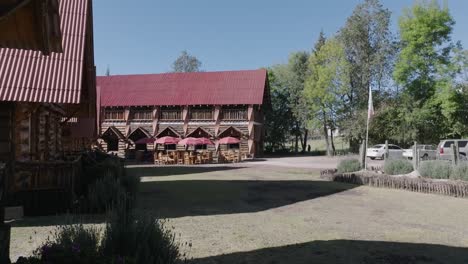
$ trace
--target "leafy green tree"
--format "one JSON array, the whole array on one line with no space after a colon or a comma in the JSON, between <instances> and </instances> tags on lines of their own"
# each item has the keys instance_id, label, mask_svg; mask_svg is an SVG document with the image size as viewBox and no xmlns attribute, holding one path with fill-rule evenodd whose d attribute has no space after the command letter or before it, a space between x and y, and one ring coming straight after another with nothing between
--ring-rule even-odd
<instances>
[{"instance_id":1,"label":"leafy green tree","mask_svg":"<svg viewBox=\"0 0 468 264\"><path fill-rule=\"evenodd\" d=\"M285 149L285 144L293 126L293 115L290 107L289 106L289 92L277 76L278 72L284 71L282 64L281 66L275 66L268 69L268 76L270 87L270 93L271 107L267 108L265 113L266 117L266 121L265 125L266 129L265 141L267 150L272 151L272 152Z\"/></svg>"},{"instance_id":2,"label":"leafy green tree","mask_svg":"<svg viewBox=\"0 0 468 264\"><path fill-rule=\"evenodd\" d=\"M401 99L402 106L401 110L406 112L406 117L403 125L410 134L409 139L421 142L435 142L444 137L457 134L453 129L457 122L457 115L460 111L461 103L458 99L458 94L453 81L460 71L460 67L455 60L453 56L456 46L451 40L452 27L455 23L447 7L442 7L435 1L422 1L416 3L412 8L406 9L399 21L401 44L401 50L395 66L393 75L396 83L403 88Z\"/></svg>"},{"instance_id":3,"label":"leafy green tree","mask_svg":"<svg viewBox=\"0 0 468 264\"><path fill-rule=\"evenodd\" d=\"M201 62L197 57L191 55L186 51L182 51L181 55L175 60L172 66L174 72L199 72L201 68L202 63Z\"/></svg>"},{"instance_id":4,"label":"leafy green tree","mask_svg":"<svg viewBox=\"0 0 468 264\"><path fill-rule=\"evenodd\" d=\"M347 105L346 113L347 117L341 124L341 130L345 132L350 142L351 150L358 151L359 143L364 137L365 133L367 104L369 87L372 86L376 96L390 88L393 60L392 54L396 53L392 34L390 30L390 19L391 13L388 9L384 8L378 0L366 0L361 4L357 5L352 14L347 20L345 25L339 32L338 37L345 48L345 53L350 66L350 89L346 95Z\"/></svg>"},{"instance_id":5,"label":"leafy green tree","mask_svg":"<svg viewBox=\"0 0 468 264\"><path fill-rule=\"evenodd\" d=\"M343 45L336 39L332 38L324 42L323 34L317 43L316 47L310 59L309 68L310 74L306 82L304 94L311 112L311 117L321 124L326 142L327 155L335 155L335 150L333 140L333 134L331 134L331 147L329 140L328 131L333 131L337 128L340 117L343 113L343 110L346 103L343 99L349 91L349 74L350 66L346 58Z\"/></svg>"},{"instance_id":6,"label":"leafy green tree","mask_svg":"<svg viewBox=\"0 0 468 264\"><path fill-rule=\"evenodd\" d=\"M309 73L308 68L309 53L304 51L292 53L290 56L288 64L289 72L288 80L289 98L289 102L294 118L294 124L293 133L295 136L295 153L299 150L298 142L301 141L302 152L306 151L306 147L308 135L307 121L309 120L309 115L307 106L303 96L305 81Z\"/></svg>"}]
</instances>

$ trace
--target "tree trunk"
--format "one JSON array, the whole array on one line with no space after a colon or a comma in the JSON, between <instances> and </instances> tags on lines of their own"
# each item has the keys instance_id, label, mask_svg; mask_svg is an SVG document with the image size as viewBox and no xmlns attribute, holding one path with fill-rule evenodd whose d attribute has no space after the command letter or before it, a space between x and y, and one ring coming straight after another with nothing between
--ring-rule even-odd
<instances>
[{"instance_id":1,"label":"tree trunk","mask_svg":"<svg viewBox=\"0 0 468 264\"><path fill-rule=\"evenodd\" d=\"M332 150L332 155L335 156L336 154L336 149L334 143L334 136L333 131L334 130L330 129L330 135Z\"/></svg>"},{"instance_id":2,"label":"tree trunk","mask_svg":"<svg viewBox=\"0 0 468 264\"><path fill-rule=\"evenodd\" d=\"M327 156L331 156L330 149L330 145L328 135L328 131L326 117L324 112L323 114L323 130L326 143L326 154Z\"/></svg>"},{"instance_id":3,"label":"tree trunk","mask_svg":"<svg viewBox=\"0 0 468 264\"><path fill-rule=\"evenodd\" d=\"M299 137L298 133L296 133L295 138L295 151L297 154L298 150L298 143Z\"/></svg>"},{"instance_id":4,"label":"tree trunk","mask_svg":"<svg viewBox=\"0 0 468 264\"><path fill-rule=\"evenodd\" d=\"M308 134L308 129L305 129L304 134L304 136L302 144L302 152L305 153L306 151L307 146Z\"/></svg>"}]
</instances>

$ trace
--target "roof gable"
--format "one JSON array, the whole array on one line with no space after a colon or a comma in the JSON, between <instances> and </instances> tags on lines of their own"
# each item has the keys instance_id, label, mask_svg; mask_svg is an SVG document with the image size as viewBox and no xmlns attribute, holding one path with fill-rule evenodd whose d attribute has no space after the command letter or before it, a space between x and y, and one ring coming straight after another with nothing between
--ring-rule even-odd
<instances>
[{"instance_id":1,"label":"roof gable","mask_svg":"<svg viewBox=\"0 0 468 264\"><path fill-rule=\"evenodd\" d=\"M35 51L4 48L0 49L0 101L16 101L62 103L79 103L80 99L82 82L86 32L88 16L88 10L89 0L59 0L60 26L62 33L62 43L63 53L52 53L48 56L44 56L40 51Z\"/></svg>"},{"instance_id":2,"label":"roof gable","mask_svg":"<svg viewBox=\"0 0 468 264\"><path fill-rule=\"evenodd\" d=\"M266 69L255 70L212 72L176 73L104 76L97 78L97 84L101 91L101 106L154 106L177 105L228 105L251 104L262 105L266 86L267 76Z\"/></svg>"}]
</instances>

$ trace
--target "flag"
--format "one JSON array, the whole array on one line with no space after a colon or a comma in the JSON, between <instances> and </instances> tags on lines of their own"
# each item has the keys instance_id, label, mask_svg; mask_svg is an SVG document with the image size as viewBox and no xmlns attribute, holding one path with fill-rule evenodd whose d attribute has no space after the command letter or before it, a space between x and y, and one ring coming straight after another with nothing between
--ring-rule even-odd
<instances>
[{"instance_id":1,"label":"flag","mask_svg":"<svg viewBox=\"0 0 468 264\"><path fill-rule=\"evenodd\" d=\"M373 115L374 117L374 110L372 96L372 91L370 87L369 88L369 93L368 110L368 119L370 119Z\"/></svg>"}]
</instances>

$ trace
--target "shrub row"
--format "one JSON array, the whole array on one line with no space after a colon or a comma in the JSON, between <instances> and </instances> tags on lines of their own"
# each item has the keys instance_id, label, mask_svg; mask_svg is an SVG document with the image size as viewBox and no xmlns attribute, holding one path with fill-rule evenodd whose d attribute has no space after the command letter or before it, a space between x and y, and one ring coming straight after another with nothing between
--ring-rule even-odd
<instances>
[{"instance_id":1,"label":"shrub row","mask_svg":"<svg viewBox=\"0 0 468 264\"><path fill-rule=\"evenodd\" d=\"M337 167L337 172L340 173L355 172L360 170L361 168L361 166L359 160L355 159L345 159L340 161Z\"/></svg>"},{"instance_id":2,"label":"shrub row","mask_svg":"<svg viewBox=\"0 0 468 264\"><path fill-rule=\"evenodd\" d=\"M392 175L401 175L410 173L414 170L413 167L412 163L405 159L387 159L385 162L384 166L384 170L385 174Z\"/></svg>"},{"instance_id":3,"label":"shrub row","mask_svg":"<svg viewBox=\"0 0 468 264\"><path fill-rule=\"evenodd\" d=\"M422 161L418 170L421 176L430 178L435 179L442 179L463 180L468 181L468 163L461 163L454 167L450 161L438 160L434 161Z\"/></svg>"}]
</instances>

